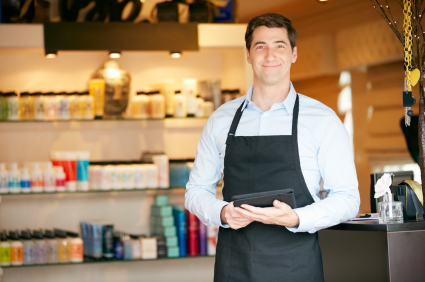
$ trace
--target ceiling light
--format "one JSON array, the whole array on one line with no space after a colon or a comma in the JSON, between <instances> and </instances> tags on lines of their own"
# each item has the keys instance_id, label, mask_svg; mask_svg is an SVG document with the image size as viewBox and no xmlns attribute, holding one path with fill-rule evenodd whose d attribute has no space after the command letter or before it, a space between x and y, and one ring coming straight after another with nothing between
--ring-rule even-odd
<instances>
[{"instance_id":1,"label":"ceiling light","mask_svg":"<svg viewBox=\"0 0 425 282\"><path fill-rule=\"evenodd\" d=\"M46 58L56 58L57 56L57 52L48 52L50 53L46 53Z\"/></svg>"},{"instance_id":2,"label":"ceiling light","mask_svg":"<svg viewBox=\"0 0 425 282\"><path fill-rule=\"evenodd\" d=\"M115 52L110 52L109 57L113 59L118 58L122 57L121 56L120 52L117 52L113 51Z\"/></svg>"},{"instance_id":3,"label":"ceiling light","mask_svg":"<svg viewBox=\"0 0 425 282\"><path fill-rule=\"evenodd\" d=\"M180 58L182 56L181 52L179 52L171 51L170 54L171 58Z\"/></svg>"}]
</instances>

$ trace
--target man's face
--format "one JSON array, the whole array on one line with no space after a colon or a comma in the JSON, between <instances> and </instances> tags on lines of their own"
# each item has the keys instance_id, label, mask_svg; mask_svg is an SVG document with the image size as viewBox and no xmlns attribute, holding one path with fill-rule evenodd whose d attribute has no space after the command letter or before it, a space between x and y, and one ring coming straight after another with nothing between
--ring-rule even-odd
<instances>
[{"instance_id":1,"label":"man's face","mask_svg":"<svg viewBox=\"0 0 425 282\"><path fill-rule=\"evenodd\" d=\"M248 63L251 64L254 72L255 80L265 85L274 85L278 84L284 80L289 80L291 64L295 62L297 58L297 46L292 51L286 28L269 28L265 26L261 26L254 30L252 39L251 48L247 54Z\"/></svg>"}]
</instances>

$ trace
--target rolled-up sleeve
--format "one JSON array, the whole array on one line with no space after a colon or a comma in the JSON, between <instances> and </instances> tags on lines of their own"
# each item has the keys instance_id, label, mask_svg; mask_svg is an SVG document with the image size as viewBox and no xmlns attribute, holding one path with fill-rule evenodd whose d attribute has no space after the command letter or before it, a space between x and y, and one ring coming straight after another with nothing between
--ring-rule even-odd
<instances>
[{"instance_id":1,"label":"rolled-up sleeve","mask_svg":"<svg viewBox=\"0 0 425 282\"><path fill-rule=\"evenodd\" d=\"M220 215L222 208L229 203L216 198L217 184L221 178L220 157L216 139L214 136L214 122L219 113L216 110L209 118L203 130L198 144L196 157L194 165L190 174L189 181L186 186L185 199L185 206L191 213L195 215L207 226L216 225L224 227L228 227L228 225L222 225Z\"/></svg>"},{"instance_id":2,"label":"rolled-up sleeve","mask_svg":"<svg viewBox=\"0 0 425 282\"><path fill-rule=\"evenodd\" d=\"M336 115L331 115L323 119L321 126L316 129L316 137L319 145L317 158L321 176L324 182L324 188L329 194L327 198L323 200L316 199L316 202L305 207L294 209L299 217L300 222L298 227L287 229L293 232L306 232L313 233L321 229L330 227L353 218L358 214L360 203L360 198L357 178L353 155L353 151L347 131L342 123Z\"/></svg>"}]
</instances>

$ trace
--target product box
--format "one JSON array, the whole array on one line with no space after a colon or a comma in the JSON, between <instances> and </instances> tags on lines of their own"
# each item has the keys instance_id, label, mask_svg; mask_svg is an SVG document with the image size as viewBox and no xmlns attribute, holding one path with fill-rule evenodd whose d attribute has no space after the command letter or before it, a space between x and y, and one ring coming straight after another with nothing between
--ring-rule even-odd
<instances>
[{"instance_id":1,"label":"product box","mask_svg":"<svg viewBox=\"0 0 425 282\"><path fill-rule=\"evenodd\" d=\"M151 215L154 216L161 216L159 217L171 216L173 215L173 211L172 206L151 206Z\"/></svg>"},{"instance_id":2,"label":"product box","mask_svg":"<svg viewBox=\"0 0 425 282\"><path fill-rule=\"evenodd\" d=\"M159 196L155 196L155 205L158 206L168 206L168 196L166 195L157 195Z\"/></svg>"},{"instance_id":3,"label":"product box","mask_svg":"<svg viewBox=\"0 0 425 282\"><path fill-rule=\"evenodd\" d=\"M199 254L202 255L207 255L207 226L199 220Z\"/></svg>"},{"instance_id":4,"label":"product box","mask_svg":"<svg viewBox=\"0 0 425 282\"><path fill-rule=\"evenodd\" d=\"M155 216L151 216L150 221L151 222L151 226L161 226L165 227L170 226L174 226L174 217L172 216L161 217Z\"/></svg>"},{"instance_id":5,"label":"product box","mask_svg":"<svg viewBox=\"0 0 425 282\"><path fill-rule=\"evenodd\" d=\"M215 255L216 253L217 240L218 234L219 226L215 225L211 226L208 226L207 229L207 254L210 255Z\"/></svg>"},{"instance_id":6,"label":"product box","mask_svg":"<svg viewBox=\"0 0 425 282\"><path fill-rule=\"evenodd\" d=\"M168 247L167 250L167 257L171 258L178 257L179 257L179 252L180 254L179 247L177 246L173 247Z\"/></svg>"},{"instance_id":7,"label":"product box","mask_svg":"<svg viewBox=\"0 0 425 282\"><path fill-rule=\"evenodd\" d=\"M141 258L144 259L156 259L157 257L157 242L156 238L142 238L141 241Z\"/></svg>"},{"instance_id":8,"label":"product box","mask_svg":"<svg viewBox=\"0 0 425 282\"><path fill-rule=\"evenodd\" d=\"M154 225L151 228L151 235L154 236L167 236L165 237L173 236L177 236L177 233L176 226L168 226L166 227Z\"/></svg>"},{"instance_id":9,"label":"product box","mask_svg":"<svg viewBox=\"0 0 425 282\"><path fill-rule=\"evenodd\" d=\"M178 237L176 236L172 236L170 237L166 237L166 244L167 248L170 247L174 247L178 246Z\"/></svg>"},{"instance_id":10,"label":"product box","mask_svg":"<svg viewBox=\"0 0 425 282\"><path fill-rule=\"evenodd\" d=\"M188 229L188 252L190 256L195 256L199 254L199 222L198 218L194 215L187 211Z\"/></svg>"},{"instance_id":11,"label":"product box","mask_svg":"<svg viewBox=\"0 0 425 282\"><path fill-rule=\"evenodd\" d=\"M177 230L177 234L179 242L179 245L180 257L185 257L187 254L187 239L188 241L187 232L187 216L185 210L183 206L174 206L173 209L173 213L175 220L175 225Z\"/></svg>"}]
</instances>

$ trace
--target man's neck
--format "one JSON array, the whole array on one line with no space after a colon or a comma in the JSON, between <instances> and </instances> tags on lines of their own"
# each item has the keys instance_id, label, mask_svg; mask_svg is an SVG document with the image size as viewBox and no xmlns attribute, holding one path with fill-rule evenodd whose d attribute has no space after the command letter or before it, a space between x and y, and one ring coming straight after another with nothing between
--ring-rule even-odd
<instances>
[{"instance_id":1,"label":"man's neck","mask_svg":"<svg viewBox=\"0 0 425 282\"><path fill-rule=\"evenodd\" d=\"M287 97L289 93L290 89L290 84L289 80L284 83L279 84L270 86L271 85L265 85L260 83L256 83L254 81L252 98L251 99L254 104L264 111L268 111L274 103L282 103Z\"/></svg>"}]
</instances>

